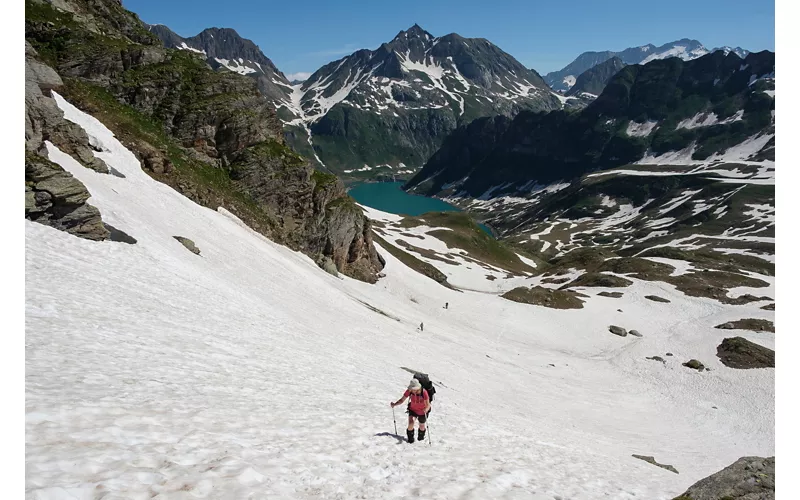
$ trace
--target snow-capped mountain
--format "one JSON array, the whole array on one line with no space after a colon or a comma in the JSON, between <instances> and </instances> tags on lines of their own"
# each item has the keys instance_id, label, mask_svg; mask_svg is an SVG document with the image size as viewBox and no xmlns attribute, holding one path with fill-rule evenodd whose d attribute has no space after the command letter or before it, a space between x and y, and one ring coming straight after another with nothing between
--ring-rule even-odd
<instances>
[{"instance_id":1,"label":"snow-capped mountain","mask_svg":"<svg viewBox=\"0 0 800 500\"><path fill-rule=\"evenodd\" d=\"M671 57L676 57L686 60L694 59L715 51L720 50L726 53L733 51L743 59L749 52L738 47L734 49L727 47L716 48L710 51L698 41L684 38L656 47L653 43L637 47L631 47L618 52L613 51L587 52L581 54L571 63L559 71L549 73L543 78L555 91L566 91L575 84L577 77L589 69L614 57L619 58L625 65L636 64L645 64L651 61Z\"/></svg>"},{"instance_id":2,"label":"snow-capped mountain","mask_svg":"<svg viewBox=\"0 0 800 500\"><path fill-rule=\"evenodd\" d=\"M561 108L561 102L551 92L539 74L527 68L488 40L464 38L454 33L437 38L416 24L374 50L361 50L324 66L299 85L291 85L291 94L282 102L277 103L279 115L299 135L294 145L301 152L312 140L319 160L334 171L340 172L365 166L371 169L381 165L389 174L393 168L419 167L439 145L447 132L478 117L498 114L512 116L522 109L549 110Z\"/></svg>"}]
</instances>

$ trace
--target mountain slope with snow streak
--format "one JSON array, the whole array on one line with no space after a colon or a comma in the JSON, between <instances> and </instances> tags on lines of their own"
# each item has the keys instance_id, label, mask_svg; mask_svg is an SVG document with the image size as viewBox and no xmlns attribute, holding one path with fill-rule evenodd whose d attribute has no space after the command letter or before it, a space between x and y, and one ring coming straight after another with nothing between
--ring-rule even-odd
<instances>
[{"instance_id":1,"label":"mountain slope with snow streak","mask_svg":"<svg viewBox=\"0 0 800 500\"><path fill-rule=\"evenodd\" d=\"M692 483L742 456L774 453L773 370L733 370L720 365L713 354L724 334L711 326L759 311L726 306L707 300L689 300L661 284L637 282L624 301L592 297L581 311L560 311L514 303L488 294L449 290L414 272L386 253L386 276L375 286L322 273L310 259L257 235L224 210L204 209L142 172L138 162L98 121L62 102L67 118L84 127L102 158L125 178L94 173L48 144L49 156L86 185L106 221L137 239L137 243L91 242L26 220L26 489L28 498L158 497L397 498L414 495L432 498L672 498ZM439 388L430 421L432 443L408 445L395 438L389 402L399 397L410 375L402 366L429 372ZM643 339L619 338L604 330L612 322L643 331ZM680 476L632 458L633 453L651 455L678 468ZM700 374L678 363L697 356L715 371ZM195 256L173 238L176 234L193 239L202 253ZM643 358L669 350L676 355L666 366ZM673 299L672 304L654 304L641 296L656 291ZM771 334L744 332L745 337L772 348ZM414 332L420 321L425 323L425 335Z\"/></svg>"}]
</instances>

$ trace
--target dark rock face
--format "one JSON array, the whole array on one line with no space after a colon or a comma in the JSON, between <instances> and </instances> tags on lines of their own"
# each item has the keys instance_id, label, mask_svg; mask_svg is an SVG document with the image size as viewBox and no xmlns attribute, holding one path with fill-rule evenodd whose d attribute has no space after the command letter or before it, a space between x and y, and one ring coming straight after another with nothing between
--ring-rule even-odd
<instances>
[{"instance_id":1,"label":"dark rock face","mask_svg":"<svg viewBox=\"0 0 800 500\"><path fill-rule=\"evenodd\" d=\"M775 500L775 457L742 457L731 465L716 473L695 483L684 493L673 500Z\"/></svg>"},{"instance_id":2,"label":"dark rock face","mask_svg":"<svg viewBox=\"0 0 800 500\"><path fill-rule=\"evenodd\" d=\"M741 337L725 338L717 349L717 355L722 363L729 367L740 369L763 368L775 368L775 352L772 350L749 341Z\"/></svg>"},{"instance_id":3,"label":"dark rock face","mask_svg":"<svg viewBox=\"0 0 800 500\"><path fill-rule=\"evenodd\" d=\"M626 65L617 56L612 58L585 71L578 76L575 83L566 93L567 96L578 96L585 92L596 96L601 93L610 79L620 70Z\"/></svg>"}]
</instances>

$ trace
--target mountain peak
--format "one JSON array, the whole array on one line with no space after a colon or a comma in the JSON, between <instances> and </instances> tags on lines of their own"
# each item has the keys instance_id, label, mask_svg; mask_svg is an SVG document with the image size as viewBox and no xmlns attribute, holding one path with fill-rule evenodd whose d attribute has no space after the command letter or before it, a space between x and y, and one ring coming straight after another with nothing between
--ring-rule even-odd
<instances>
[{"instance_id":1,"label":"mountain peak","mask_svg":"<svg viewBox=\"0 0 800 500\"><path fill-rule=\"evenodd\" d=\"M395 39L395 40L402 39L413 39L417 38L425 40L432 40L434 37L416 23L406 30L399 32Z\"/></svg>"}]
</instances>

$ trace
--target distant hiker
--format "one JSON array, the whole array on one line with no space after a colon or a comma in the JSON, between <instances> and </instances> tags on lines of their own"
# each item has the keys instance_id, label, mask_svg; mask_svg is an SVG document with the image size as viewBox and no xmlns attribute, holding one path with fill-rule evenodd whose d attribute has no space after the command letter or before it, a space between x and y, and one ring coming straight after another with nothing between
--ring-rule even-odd
<instances>
[{"instance_id":1,"label":"distant hiker","mask_svg":"<svg viewBox=\"0 0 800 500\"><path fill-rule=\"evenodd\" d=\"M408 416L408 425L407 432L408 442L413 444L414 440L414 421L416 418L419 422L418 440L424 440L426 429L427 414L430 410L430 400L428 392L422 386L419 380L413 378L403 396L400 400L391 403L392 408L401 404L410 397L409 404L407 410Z\"/></svg>"},{"instance_id":2,"label":"distant hiker","mask_svg":"<svg viewBox=\"0 0 800 500\"><path fill-rule=\"evenodd\" d=\"M445 308L445 309L449 309L448 308L449 303L447 302L446 301Z\"/></svg>"},{"instance_id":3,"label":"distant hiker","mask_svg":"<svg viewBox=\"0 0 800 500\"><path fill-rule=\"evenodd\" d=\"M424 331L424 326L422 322L421 321L419 328L420 332Z\"/></svg>"}]
</instances>

